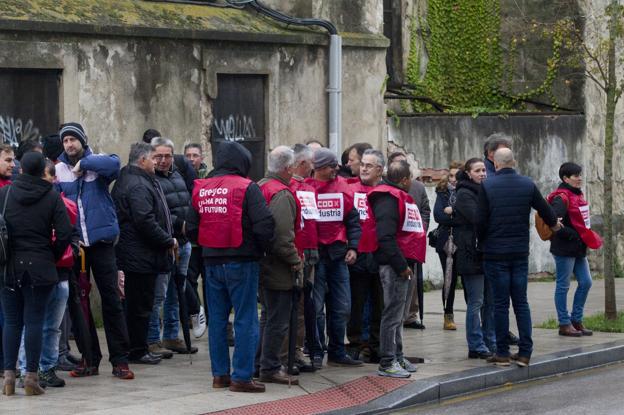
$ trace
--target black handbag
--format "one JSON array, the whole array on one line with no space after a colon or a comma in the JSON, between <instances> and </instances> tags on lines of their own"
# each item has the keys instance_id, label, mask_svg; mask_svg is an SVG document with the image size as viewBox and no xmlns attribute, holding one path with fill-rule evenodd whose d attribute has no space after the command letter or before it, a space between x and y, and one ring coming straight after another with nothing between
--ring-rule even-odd
<instances>
[{"instance_id":1,"label":"black handbag","mask_svg":"<svg viewBox=\"0 0 624 415\"><path fill-rule=\"evenodd\" d=\"M434 247L434 249L437 245L439 232L439 227L433 230L428 233L428 237L429 241L428 242L429 246Z\"/></svg>"}]
</instances>

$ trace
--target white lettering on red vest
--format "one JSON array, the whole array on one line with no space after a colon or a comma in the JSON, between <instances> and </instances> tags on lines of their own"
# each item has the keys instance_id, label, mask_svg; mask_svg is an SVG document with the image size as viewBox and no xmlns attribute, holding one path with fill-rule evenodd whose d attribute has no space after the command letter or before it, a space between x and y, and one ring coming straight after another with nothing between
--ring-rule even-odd
<instances>
[{"instance_id":1,"label":"white lettering on red vest","mask_svg":"<svg viewBox=\"0 0 624 415\"><path fill-rule=\"evenodd\" d=\"M359 214L360 220L364 221L368 219L368 210L367 197L366 193L356 192L354 194L354 204Z\"/></svg>"},{"instance_id":2,"label":"white lettering on red vest","mask_svg":"<svg viewBox=\"0 0 624 415\"><path fill-rule=\"evenodd\" d=\"M301 205L301 209L302 217L307 220L319 220L319 209L318 209L314 192L298 190L296 193Z\"/></svg>"},{"instance_id":3,"label":"white lettering on red vest","mask_svg":"<svg viewBox=\"0 0 624 415\"><path fill-rule=\"evenodd\" d=\"M585 205L583 206L579 206L579 209L584 222L585 226L587 229L591 229L591 225L590 212L589 205Z\"/></svg>"},{"instance_id":4,"label":"white lettering on red vest","mask_svg":"<svg viewBox=\"0 0 624 415\"><path fill-rule=\"evenodd\" d=\"M406 232L424 233L424 229L420 213L418 208L416 204L405 202L405 218L402 230Z\"/></svg>"},{"instance_id":5,"label":"white lettering on red vest","mask_svg":"<svg viewBox=\"0 0 624 415\"><path fill-rule=\"evenodd\" d=\"M199 193L198 210L199 214L227 214L228 212L227 206L228 202L228 197L216 197L219 196L225 196L229 193L229 189L225 188L217 188L215 189L200 189Z\"/></svg>"},{"instance_id":6,"label":"white lettering on red vest","mask_svg":"<svg viewBox=\"0 0 624 415\"><path fill-rule=\"evenodd\" d=\"M342 193L327 193L323 194L318 194L318 198L317 205L319 213L319 219L316 221L323 222L342 222L344 217L344 197Z\"/></svg>"}]
</instances>

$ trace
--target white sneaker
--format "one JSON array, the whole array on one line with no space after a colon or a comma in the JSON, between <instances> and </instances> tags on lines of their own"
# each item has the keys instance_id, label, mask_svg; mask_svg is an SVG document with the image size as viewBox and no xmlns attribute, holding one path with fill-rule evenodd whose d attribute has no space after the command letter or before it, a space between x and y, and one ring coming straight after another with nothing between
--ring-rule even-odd
<instances>
[{"instance_id":1,"label":"white sneaker","mask_svg":"<svg viewBox=\"0 0 624 415\"><path fill-rule=\"evenodd\" d=\"M191 315L192 327L193 334L196 339L202 337L206 330L206 319L203 307L201 305L199 314Z\"/></svg>"}]
</instances>

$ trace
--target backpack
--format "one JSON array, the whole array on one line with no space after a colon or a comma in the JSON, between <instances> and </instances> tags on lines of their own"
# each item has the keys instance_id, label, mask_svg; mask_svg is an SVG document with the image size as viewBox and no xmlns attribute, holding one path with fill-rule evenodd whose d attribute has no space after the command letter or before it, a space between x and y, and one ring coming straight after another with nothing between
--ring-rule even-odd
<instances>
[{"instance_id":1,"label":"backpack","mask_svg":"<svg viewBox=\"0 0 624 415\"><path fill-rule=\"evenodd\" d=\"M546 224L537 211L535 214L535 227L540 238L544 241L551 240L554 234L549 225ZM560 195L566 207L570 204L568 200L564 195Z\"/></svg>"},{"instance_id":2,"label":"backpack","mask_svg":"<svg viewBox=\"0 0 624 415\"><path fill-rule=\"evenodd\" d=\"M0 265L4 266L8 263L9 255L9 236L7 224L5 218L5 213L9 195L11 190L11 186L9 186L5 197L2 212L0 216Z\"/></svg>"}]
</instances>

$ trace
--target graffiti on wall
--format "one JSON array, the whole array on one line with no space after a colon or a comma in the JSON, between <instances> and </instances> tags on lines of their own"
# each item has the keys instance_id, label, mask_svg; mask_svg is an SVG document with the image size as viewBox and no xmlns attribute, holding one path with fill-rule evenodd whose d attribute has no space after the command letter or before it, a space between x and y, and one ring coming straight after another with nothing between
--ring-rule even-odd
<instances>
[{"instance_id":1,"label":"graffiti on wall","mask_svg":"<svg viewBox=\"0 0 624 415\"><path fill-rule=\"evenodd\" d=\"M215 138L221 138L230 141L244 141L247 139L251 139L256 138L256 132L254 126L253 120L251 116L235 114L230 114L229 116L222 118L216 118L214 126L217 134Z\"/></svg>"},{"instance_id":2,"label":"graffiti on wall","mask_svg":"<svg viewBox=\"0 0 624 415\"><path fill-rule=\"evenodd\" d=\"M12 146L18 146L21 141L32 139L40 139L40 134L39 129L35 127L32 118L26 121L9 115L0 115L0 139L2 143L11 145Z\"/></svg>"}]
</instances>

